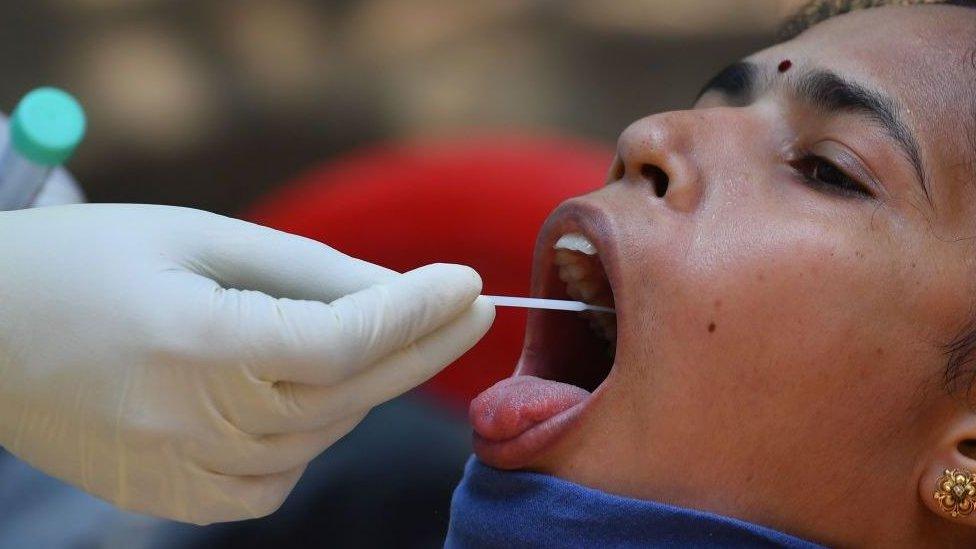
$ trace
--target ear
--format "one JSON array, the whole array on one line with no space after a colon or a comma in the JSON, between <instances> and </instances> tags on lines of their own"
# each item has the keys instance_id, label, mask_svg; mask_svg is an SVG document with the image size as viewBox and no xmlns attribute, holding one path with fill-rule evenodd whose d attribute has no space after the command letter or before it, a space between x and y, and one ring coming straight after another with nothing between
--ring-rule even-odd
<instances>
[{"instance_id":1,"label":"ear","mask_svg":"<svg viewBox=\"0 0 976 549\"><path fill-rule=\"evenodd\" d=\"M946 427L942 436L934 439L934 446L927 449L922 456L922 466L918 484L918 492L924 506L938 517L946 520L976 528L976 412L961 407L957 416Z\"/></svg>"}]
</instances>

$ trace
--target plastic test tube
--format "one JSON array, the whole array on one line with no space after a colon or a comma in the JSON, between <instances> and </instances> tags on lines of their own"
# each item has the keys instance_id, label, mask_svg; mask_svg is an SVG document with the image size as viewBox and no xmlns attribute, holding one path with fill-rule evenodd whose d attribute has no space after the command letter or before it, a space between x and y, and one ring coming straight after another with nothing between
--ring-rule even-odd
<instances>
[{"instance_id":1,"label":"plastic test tube","mask_svg":"<svg viewBox=\"0 0 976 549\"><path fill-rule=\"evenodd\" d=\"M9 136L6 147L0 155L0 210L15 210L29 207L43 187L52 170L69 159L84 136L86 125L85 115L81 106L70 94L55 88L46 87L33 90L20 101L10 118L8 130Z\"/></svg>"}]
</instances>

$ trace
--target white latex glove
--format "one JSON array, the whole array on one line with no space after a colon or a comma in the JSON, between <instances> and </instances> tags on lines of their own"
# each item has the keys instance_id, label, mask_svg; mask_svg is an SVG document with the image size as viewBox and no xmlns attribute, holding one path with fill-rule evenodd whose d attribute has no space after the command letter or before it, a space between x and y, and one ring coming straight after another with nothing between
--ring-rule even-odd
<instances>
[{"instance_id":1,"label":"white latex glove","mask_svg":"<svg viewBox=\"0 0 976 549\"><path fill-rule=\"evenodd\" d=\"M468 267L434 264L402 275L347 256L314 241L197 210L141 205L73 205L0 213L0 445L40 469L129 510L200 524L262 516L277 510L310 460L353 428L371 408L420 384L465 352L484 335L494 318L494 307L480 297L481 278Z\"/></svg>"}]
</instances>

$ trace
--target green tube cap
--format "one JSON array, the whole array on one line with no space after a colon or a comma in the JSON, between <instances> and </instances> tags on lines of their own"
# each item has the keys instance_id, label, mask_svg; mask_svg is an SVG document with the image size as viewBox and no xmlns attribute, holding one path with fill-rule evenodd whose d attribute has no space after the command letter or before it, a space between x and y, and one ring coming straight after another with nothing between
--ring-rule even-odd
<instances>
[{"instance_id":1,"label":"green tube cap","mask_svg":"<svg viewBox=\"0 0 976 549\"><path fill-rule=\"evenodd\" d=\"M83 109L73 96L57 88L43 87L34 90L24 96L15 109L10 119L10 136L12 145L21 155L35 163L48 166L56 166L68 161L85 135L86 119Z\"/></svg>"}]
</instances>

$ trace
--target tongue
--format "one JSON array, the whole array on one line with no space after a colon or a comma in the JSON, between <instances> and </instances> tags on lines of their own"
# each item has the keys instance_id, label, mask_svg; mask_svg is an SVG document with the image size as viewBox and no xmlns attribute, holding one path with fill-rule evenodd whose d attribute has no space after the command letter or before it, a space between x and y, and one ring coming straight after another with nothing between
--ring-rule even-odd
<instances>
[{"instance_id":1,"label":"tongue","mask_svg":"<svg viewBox=\"0 0 976 549\"><path fill-rule=\"evenodd\" d=\"M489 441L498 442L514 439L534 427L582 402L591 394L587 391L577 386L542 379L531 376L515 376L501 381L481 394L471 402L469 413L470 420L476 432L483 438Z\"/></svg>"}]
</instances>

